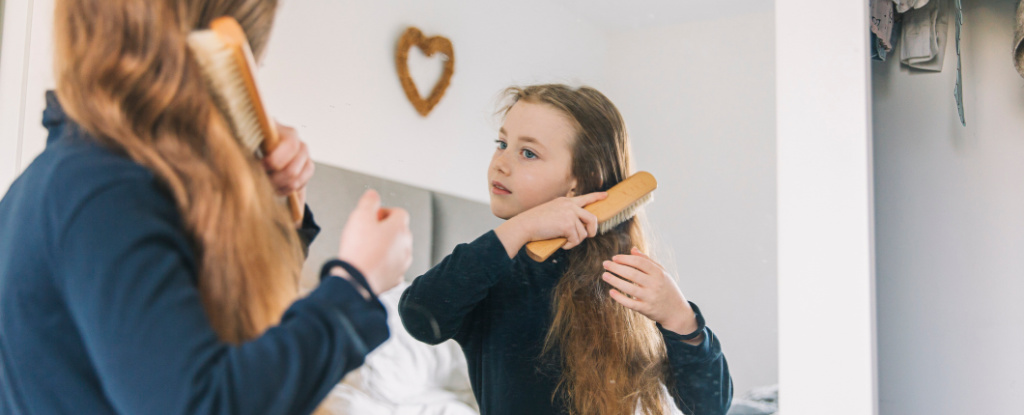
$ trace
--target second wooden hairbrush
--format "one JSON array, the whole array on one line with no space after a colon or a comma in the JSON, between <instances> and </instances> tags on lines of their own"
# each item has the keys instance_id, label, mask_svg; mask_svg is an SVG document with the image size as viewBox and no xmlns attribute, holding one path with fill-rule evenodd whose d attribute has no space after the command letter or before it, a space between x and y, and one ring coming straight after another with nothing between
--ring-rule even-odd
<instances>
[{"instance_id":1,"label":"second wooden hairbrush","mask_svg":"<svg viewBox=\"0 0 1024 415\"><path fill-rule=\"evenodd\" d=\"M594 214L599 222L598 233L602 234L631 218L636 214L637 209L653 199L653 192L657 187L657 182L651 173L641 171L631 176L609 189L607 198L587 205L584 209ZM527 252L530 258L538 262L542 262L546 260L555 252L567 243L566 237L547 240L529 242L526 246Z\"/></svg>"}]
</instances>

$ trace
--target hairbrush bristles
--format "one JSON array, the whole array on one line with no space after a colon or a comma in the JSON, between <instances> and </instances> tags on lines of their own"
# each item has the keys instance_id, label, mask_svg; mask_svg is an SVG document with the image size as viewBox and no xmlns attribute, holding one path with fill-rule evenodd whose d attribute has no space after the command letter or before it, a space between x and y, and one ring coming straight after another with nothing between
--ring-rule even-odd
<instances>
[{"instance_id":1,"label":"hairbrush bristles","mask_svg":"<svg viewBox=\"0 0 1024 415\"><path fill-rule=\"evenodd\" d=\"M260 124L259 114L249 95L244 77L238 74L239 69L233 48L221 39L220 35L211 30L202 30L191 33L188 37L188 42L208 84L218 107L222 110L235 136L245 149L254 152L266 138Z\"/></svg>"},{"instance_id":2,"label":"hairbrush bristles","mask_svg":"<svg viewBox=\"0 0 1024 415\"><path fill-rule=\"evenodd\" d=\"M598 230L598 234L604 234L635 216L638 210L643 206L653 200L653 193L648 193L626 208L626 209L607 220L599 223Z\"/></svg>"},{"instance_id":3,"label":"hairbrush bristles","mask_svg":"<svg viewBox=\"0 0 1024 415\"><path fill-rule=\"evenodd\" d=\"M187 39L188 46L194 56L216 104L229 125L237 141L251 153L269 154L280 142L276 127L267 113L261 99L254 75L255 61L242 27L232 17L221 17L211 21L211 29L191 32ZM296 193L292 192L287 198L288 206L293 220L300 224L305 213Z\"/></svg>"},{"instance_id":4,"label":"hairbrush bristles","mask_svg":"<svg viewBox=\"0 0 1024 415\"><path fill-rule=\"evenodd\" d=\"M653 199L653 192L657 186L657 182L651 174L646 172L638 172L609 189L607 198L587 205L583 208L598 217L598 234L604 234L634 216L639 208ZM567 241L564 237L548 240L531 242L526 245L528 255L536 261L541 262L545 261L555 252L564 246Z\"/></svg>"}]
</instances>

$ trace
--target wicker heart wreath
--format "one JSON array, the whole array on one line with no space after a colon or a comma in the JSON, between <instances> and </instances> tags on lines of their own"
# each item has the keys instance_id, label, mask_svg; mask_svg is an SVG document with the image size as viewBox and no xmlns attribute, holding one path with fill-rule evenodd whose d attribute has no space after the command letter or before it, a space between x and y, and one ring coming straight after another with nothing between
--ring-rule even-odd
<instances>
[{"instance_id":1,"label":"wicker heart wreath","mask_svg":"<svg viewBox=\"0 0 1024 415\"><path fill-rule=\"evenodd\" d=\"M449 39L441 36L425 37L421 31L414 27L409 27L399 40L395 55L397 70L401 84L407 97L421 116L427 116L430 112L440 101L449 85L454 71L454 57L452 45ZM438 52L446 56L442 75L428 97L424 98L420 96L415 84L409 73L408 62L408 53L413 46L419 47L428 57Z\"/></svg>"}]
</instances>

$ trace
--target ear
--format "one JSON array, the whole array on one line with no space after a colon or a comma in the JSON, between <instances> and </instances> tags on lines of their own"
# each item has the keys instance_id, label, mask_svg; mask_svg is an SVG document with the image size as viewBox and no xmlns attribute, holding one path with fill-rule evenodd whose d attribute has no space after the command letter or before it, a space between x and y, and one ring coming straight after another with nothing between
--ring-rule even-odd
<instances>
[{"instance_id":1,"label":"ear","mask_svg":"<svg viewBox=\"0 0 1024 415\"><path fill-rule=\"evenodd\" d=\"M568 184L570 188L567 192L566 197L573 197L578 196L576 191L577 185L577 180L573 177Z\"/></svg>"}]
</instances>

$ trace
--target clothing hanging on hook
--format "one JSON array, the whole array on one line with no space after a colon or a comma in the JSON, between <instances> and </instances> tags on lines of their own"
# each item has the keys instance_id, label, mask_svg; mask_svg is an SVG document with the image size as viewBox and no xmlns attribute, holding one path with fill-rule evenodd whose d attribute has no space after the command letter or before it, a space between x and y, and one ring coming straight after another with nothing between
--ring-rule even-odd
<instances>
[{"instance_id":1,"label":"clothing hanging on hook","mask_svg":"<svg viewBox=\"0 0 1024 415\"><path fill-rule=\"evenodd\" d=\"M1016 18L1016 27L1013 45L1013 59L1016 69L1021 76L1024 77L1024 0L1021 0L1018 6Z\"/></svg>"},{"instance_id":2,"label":"clothing hanging on hook","mask_svg":"<svg viewBox=\"0 0 1024 415\"><path fill-rule=\"evenodd\" d=\"M870 22L871 41L870 46L872 59L880 61L885 61L889 53L894 49L901 31L901 23L896 14L891 0L869 0L869 6L871 11Z\"/></svg>"},{"instance_id":3,"label":"clothing hanging on hook","mask_svg":"<svg viewBox=\"0 0 1024 415\"><path fill-rule=\"evenodd\" d=\"M887 52L892 50L893 46L892 42L894 29L895 17L894 4L889 0L870 0L871 18L870 30L875 36Z\"/></svg>"},{"instance_id":4,"label":"clothing hanging on hook","mask_svg":"<svg viewBox=\"0 0 1024 415\"><path fill-rule=\"evenodd\" d=\"M913 68L937 72L942 70L949 26L949 14L947 8L948 0L931 0L923 8L911 10L903 16L903 26L901 40L901 54L900 59L902 63Z\"/></svg>"},{"instance_id":5,"label":"clothing hanging on hook","mask_svg":"<svg viewBox=\"0 0 1024 415\"><path fill-rule=\"evenodd\" d=\"M929 3L929 0L892 0L896 10L899 13L904 13L912 9L919 9L925 6Z\"/></svg>"},{"instance_id":6,"label":"clothing hanging on hook","mask_svg":"<svg viewBox=\"0 0 1024 415\"><path fill-rule=\"evenodd\" d=\"M954 10L956 25L955 38L957 58L957 64L956 81L954 89L954 97L957 108L960 121L965 128L966 125L963 103L962 60L961 57L961 34L963 23L963 17L961 0L954 0Z\"/></svg>"}]
</instances>

